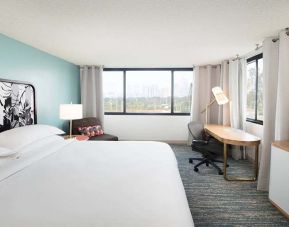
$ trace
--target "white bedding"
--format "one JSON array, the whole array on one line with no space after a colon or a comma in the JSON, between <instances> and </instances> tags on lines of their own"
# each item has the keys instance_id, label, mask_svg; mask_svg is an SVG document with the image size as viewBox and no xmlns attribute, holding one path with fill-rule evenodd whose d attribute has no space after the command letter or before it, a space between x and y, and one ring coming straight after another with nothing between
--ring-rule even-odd
<instances>
[{"instance_id":1,"label":"white bedding","mask_svg":"<svg viewBox=\"0 0 289 227\"><path fill-rule=\"evenodd\" d=\"M104 142L100 141L82 142L61 139L55 135L33 143L23 149L20 158L14 158L0 166L0 226L6 227L21 226L37 227L44 226L91 226L110 227L114 226L133 227L143 226L150 227L193 227L193 222L178 169L176 159L171 149L167 144L155 142Z\"/></svg>"}]
</instances>

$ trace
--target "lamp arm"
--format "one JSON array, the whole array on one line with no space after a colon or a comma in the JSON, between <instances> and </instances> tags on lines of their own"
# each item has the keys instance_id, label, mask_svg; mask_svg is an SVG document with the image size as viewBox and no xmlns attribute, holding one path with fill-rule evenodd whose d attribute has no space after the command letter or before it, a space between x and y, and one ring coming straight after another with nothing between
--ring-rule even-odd
<instances>
[{"instance_id":1,"label":"lamp arm","mask_svg":"<svg viewBox=\"0 0 289 227\"><path fill-rule=\"evenodd\" d=\"M215 97L209 104L207 104L206 108L201 111L201 113L207 112L206 111L212 104L216 102L216 101Z\"/></svg>"}]
</instances>

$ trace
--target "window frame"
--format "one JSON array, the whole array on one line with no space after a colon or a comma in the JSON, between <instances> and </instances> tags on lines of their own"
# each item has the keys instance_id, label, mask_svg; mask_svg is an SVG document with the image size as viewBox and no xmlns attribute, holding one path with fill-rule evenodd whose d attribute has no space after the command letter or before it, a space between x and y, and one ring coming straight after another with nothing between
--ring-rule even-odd
<instances>
[{"instance_id":1,"label":"window frame","mask_svg":"<svg viewBox=\"0 0 289 227\"><path fill-rule=\"evenodd\" d=\"M192 71L193 73L193 67L191 68L104 68L103 71L122 71L123 73L123 111L121 112L104 112L105 115L148 115L177 116L188 116L191 114L189 113L175 113L174 110L174 72L177 71ZM126 72L129 71L170 71L171 73L171 105L170 112L168 113L130 113L126 112Z\"/></svg>"},{"instance_id":2,"label":"window frame","mask_svg":"<svg viewBox=\"0 0 289 227\"><path fill-rule=\"evenodd\" d=\"M258 68L258 60L262 59L263 57L263 53L261 53L247 59L247 66L250 63L255 62L256 66L256 74L255 91L256 89L255 96L255 118L246 118L246 121L249 122L261 125L263 125L263 120L259 120L258 117L258 84L259 71Z\"/></svg>"}]
</instances>

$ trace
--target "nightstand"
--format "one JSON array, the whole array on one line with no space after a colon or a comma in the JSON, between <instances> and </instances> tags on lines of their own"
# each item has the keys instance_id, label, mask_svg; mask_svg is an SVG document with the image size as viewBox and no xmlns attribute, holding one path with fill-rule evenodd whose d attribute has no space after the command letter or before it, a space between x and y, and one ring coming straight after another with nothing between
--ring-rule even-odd
<instances>
[{"instance_id":1,"label":"nightstand","mask_svg":"<svg viewBox=\"0 0 289 227\"><path fill-rule=\"evenodd\" d=\"M288 174L289 168L289 141L276 141L272 143L271 154L270 178L269 191L269 199L274 206L282 213L289 219L289 193L288 195L289 187L289 178Z\"/></svg>"},{"instance_id":2,"label":"nightstand","mask_svg":"<svg viewBox=\"0 0 289 227\"><path fill-rule=\"evenodd\" d=\"M89 140L89 137L88 136L80 135L72 135L72 137L71 137L68 135L64 135L62 136L65 140L70 139L74 139L80 141L85 141Z\"/></svg>"}]
</instances>

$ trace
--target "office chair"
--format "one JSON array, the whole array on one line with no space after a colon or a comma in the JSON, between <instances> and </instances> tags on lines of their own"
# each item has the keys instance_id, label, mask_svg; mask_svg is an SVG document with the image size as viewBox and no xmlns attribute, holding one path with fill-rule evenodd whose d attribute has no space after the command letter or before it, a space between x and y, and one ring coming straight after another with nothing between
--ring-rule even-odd
<instances>
[{"instance_id":1,"label":"office chair","mask_svg":"<svg viewBox=\"0 0 289 227\"><path fill-rule=\"evenodd\" d=\"M223 151L223 145L219 142L213 138L207 135L206 134L204 130L204 124L199 122L193 121L188 124L188 128L191 135L193 139L192 142L191 147L193 151L196 151L201 153L203 157L201 158L190 158L189 161L192 165L194 160L195 161L201 161L195 165L194 166L194 171L197 172L199 171L198 167L203 164L206 164L206 166L212 165L218 171L219 175L223 175L223 171L220 167L215 164L218 163L223 163L223 161L217 160L215 158L217 154Z\"/></svg>"}]
</instances>

